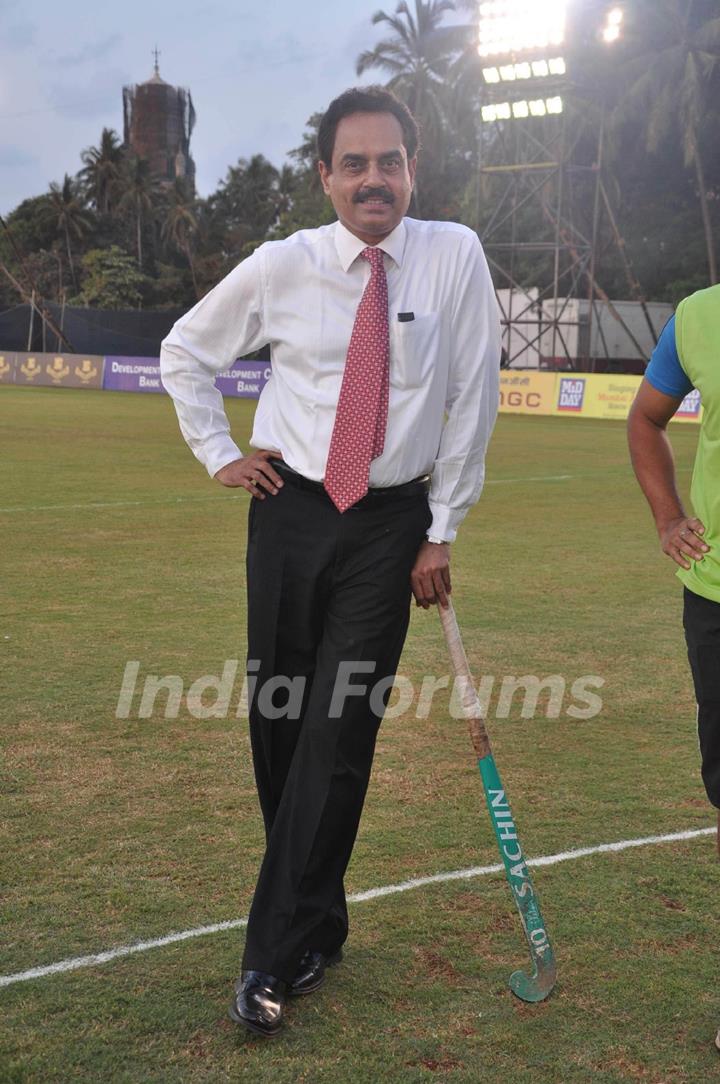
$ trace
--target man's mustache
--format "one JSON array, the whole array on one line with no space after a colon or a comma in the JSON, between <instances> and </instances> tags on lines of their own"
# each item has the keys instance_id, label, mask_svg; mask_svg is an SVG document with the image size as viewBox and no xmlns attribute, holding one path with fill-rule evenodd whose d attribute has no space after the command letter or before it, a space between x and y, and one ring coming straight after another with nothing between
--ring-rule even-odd
<instances>
[{"instance_id":1,"label":"man's mustache","mask_svg":"<svg viewBox=\"0 0 720 1084\"><path fill-rule=\"evenodd\" d=\"M358 203L366 202L371 199L380 199L389 204L394 203L395 198L392 192L385 188L368 189L363 189L356 193L353 198L353 202Z\"/></svg>"}]
</instances>

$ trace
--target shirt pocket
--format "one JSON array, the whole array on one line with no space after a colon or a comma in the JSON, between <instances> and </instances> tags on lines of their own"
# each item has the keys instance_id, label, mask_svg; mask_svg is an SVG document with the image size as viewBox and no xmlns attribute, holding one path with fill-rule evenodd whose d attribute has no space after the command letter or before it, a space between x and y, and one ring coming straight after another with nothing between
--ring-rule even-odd
<instances>
[{"instance_id":1,"label":"shirt pocket","mask_svg":"<svg viewBox=\"0 0 720 1084\"><path fill-rule=\"evenodd\" d=\"M441 322L440 313L430 313L408 321L391 320L389 337L390 351L390 383L400 388L417 388L426 384L431 375L439 352Z\"/></svg>"}]
</instances>

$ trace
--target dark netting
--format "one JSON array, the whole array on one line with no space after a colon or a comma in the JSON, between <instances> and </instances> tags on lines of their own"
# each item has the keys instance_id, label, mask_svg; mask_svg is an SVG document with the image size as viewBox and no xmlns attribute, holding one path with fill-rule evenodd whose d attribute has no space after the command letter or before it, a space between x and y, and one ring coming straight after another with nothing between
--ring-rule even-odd
<instances>
[{"instance_id":1,"label":"dark netting","mask_svg":"<svg viewBox=\"0 0 720 1084\"><path fill-rule=\"evenodd\" d=\"M63 331L76 353L95 355L110 355L155 357L159 355L161 342L184 309L151 310L104 310L66 307L62 319ZM21 305L0 313L0 352L28 351L69 352L48 325L43 341L43 322L35 312L31 342L28 347L31 306ZM45 305L57 326L61 325L61 308L53 303Z\"/></svg>"}]
</instances>

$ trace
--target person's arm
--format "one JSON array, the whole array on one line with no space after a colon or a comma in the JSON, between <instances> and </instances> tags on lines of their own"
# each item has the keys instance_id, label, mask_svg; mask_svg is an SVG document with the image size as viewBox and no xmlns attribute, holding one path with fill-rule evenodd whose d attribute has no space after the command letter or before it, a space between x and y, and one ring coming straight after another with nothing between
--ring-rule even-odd
<instances>
[{"instance_id":1,"label":"person's arm","mask_svg":"<svg viewBox=\"0 0 720 1084\"><path fill-rule=\"evenodd\" d=\"M464 265L460 273L451 314L452 343L446 405L447 417L433 470L429 501L433 519L428 536L444 540L442 544L427 542L421 546L410 580L417 605L427 608L436 601L447 606L447 595L451 589L449 544L455 539L458 527L470 508L479 498L484 480L485 451L496 419L499 402L499 373L501 334L498 306L484 254L477 238L468 238L468 249Z\"/></svg>"},{"instance_id":2,"label":"person's arm","mask_svg":"<svg viewBox=\"0 0 720 1084\"><path fill-rule=\"evenodd\" d=\"M160 362L162 383L173 399L182 433L190 448L211 476L226 486L242 487L262 500L265 492L275 494L283 481L266 460L271 456L280 454L274 450L258 450L245 457L232 439L221 393L214 384L215 376L231 366L238 357L262 346L266 341L263 324L264 267L262 254L258 251L241 263L185 315L177 321L162 344Z\"/></svg>"},{"instance_id":3,"label":"person's arm","mask_svg":"<svg viewBox=\"0 0 720 1084\"><path fill-rule=\"evenodd\" d=\"M648 379L644 379L630 411L627 432L632 463L636 476L651 509L663 551L685 570L691 568L688 559L700 560L709 548L702 539L705 529L701 521L693 516L687 516L678 493L672 449L666 432L667 424L677 410L683 398L666 394L653 386Z\"/></svg>"}]
</instances>

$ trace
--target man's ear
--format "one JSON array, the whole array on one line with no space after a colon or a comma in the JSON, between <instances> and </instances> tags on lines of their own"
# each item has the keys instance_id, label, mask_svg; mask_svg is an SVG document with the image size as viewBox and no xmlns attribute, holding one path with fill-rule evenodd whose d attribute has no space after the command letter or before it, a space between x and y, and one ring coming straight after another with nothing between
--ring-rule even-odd
<instances>
[{"instance_id":1,"label":"man's ear","mask_svg":"<svg viewBox=\"0 0 720 1084\"><path fill-rule=\"evenodd\" d=\"M329 178L331 171L325 163L322 160L318 160L318 169L324 193L330 195Z\"/></svg>"},{"instance_id":2,"label":"man's ear","mask_svg":"<svg viewBox=\"0 0 720 1084\"><path fill-rule=\"evenodd\" d=\"M408 170L411 182L411 186L414 186L417 163L417 155L408 161Z\"/></svg>"}]
</instances>

